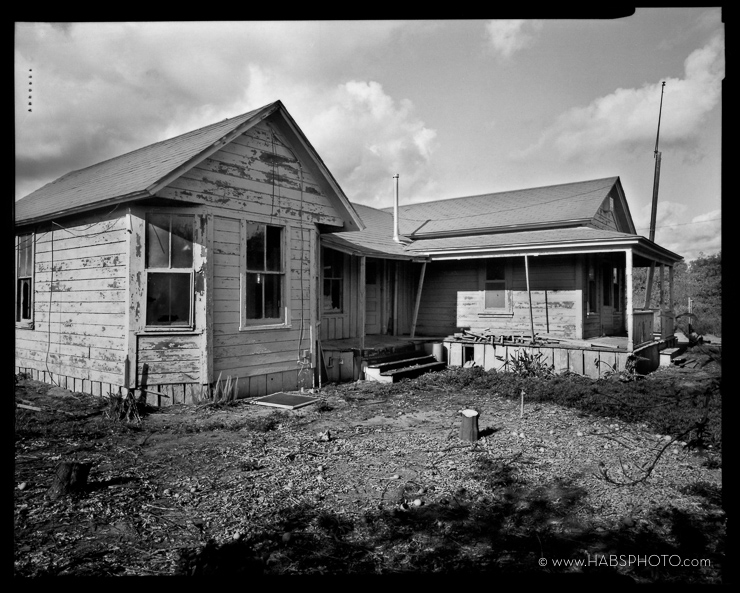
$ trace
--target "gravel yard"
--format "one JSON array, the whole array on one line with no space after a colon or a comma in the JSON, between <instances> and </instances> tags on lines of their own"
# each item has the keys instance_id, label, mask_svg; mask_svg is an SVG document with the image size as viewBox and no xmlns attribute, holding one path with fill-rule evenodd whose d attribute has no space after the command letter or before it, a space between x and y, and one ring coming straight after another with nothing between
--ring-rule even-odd
<instances>
[{"instance_id":1,"label":"gravel yard","mask_svg":"<svg viewBox=\"0 0 740 593\"><path fill-rule=\"evenodd\" d=\"M279 410L242 401L229 405L176 406L144 412L139 423L116 420L107 401L21 378L16 385L16 413L14 518L16 576L203 575L378 575L484 573L548 579L572 577L627 578L639 583L721 583L726 519L722 508L721 461L715 451L691 447L638 423L589 414L553 403L519 402L480 390L446 389L420 379L392 385L361 383L325 387L318 403L295 410ZM86 490L52 500L46 495L58 463L66 459L92 463ZM471 444L459 439L462 408L478 410L481 439Z\"/></svg>"}]
</instances>

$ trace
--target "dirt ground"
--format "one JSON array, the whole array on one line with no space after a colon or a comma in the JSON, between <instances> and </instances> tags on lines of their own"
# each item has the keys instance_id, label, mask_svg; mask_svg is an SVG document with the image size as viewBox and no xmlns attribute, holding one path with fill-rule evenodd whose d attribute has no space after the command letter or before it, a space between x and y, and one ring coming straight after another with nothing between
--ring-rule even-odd
<instances>
[{"instance_id":1,"label":"dirt ground","mask_svg":"<svg viewBox=\"0 0 740 593\"><path fill-rule=\"evenodd\" d=\"M721 464L712 451L696 451L642 426L589 415L552 404L521 404L489 393L421 387L414 381L392 386L364 383L327 387L317 394L320 402L290 412L242 401L229 405L176 406L143 412L129 423L108 401L21 378L16 390L14 513L16 576L211 575L378 575L488 573L546 578L622 578L641 583L721 583L726 518L721 505ZM74 461L92 464L85 490L57 498L48 495L59 462ZM481 439L472 444L459 440L462 408L478 410ZM648 480L637 480L662 449L666 449ZM702 371L693 371L692 381L702 381Z\"/></svg>"}]
</instances>

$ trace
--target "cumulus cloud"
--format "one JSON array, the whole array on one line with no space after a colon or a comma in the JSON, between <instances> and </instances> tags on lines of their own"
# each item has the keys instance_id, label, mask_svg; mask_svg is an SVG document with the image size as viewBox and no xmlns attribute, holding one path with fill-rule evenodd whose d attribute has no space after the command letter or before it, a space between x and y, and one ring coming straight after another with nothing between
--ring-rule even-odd
<instances>
[{"instance_id":1,"label":"cumulus cloud","mask_svg":"<svg viewBox=\"0 0 740 593\"><path fill-rule=\"evenodd\" d=\"M413 104L406 100L396 101L385 93L379 82L349 81L330 91L326 107L311 115L304 128L351 200L382 207L389 205L392 198L392 175L400 174L400 183L408 195L430 192L431 157L435 147L436 132L428 128L415 116Z\"/></svg>"},{"instance_id":2,"label":"cumulus cloud","mask_svg":"<svg viewBox=\"0 0 740 593\"><path fill-rule=\"evenodd\" d=\"M574 108L562 114L550 128L544 131L538 143L524 151L519 157L527 157L543 151L554 151L564 160L583 160L596 162L603 158L604 151L626 153L632 153L654 142L660 103L662 80L636 88L620 88L586 106ZM718 105L721 97L721 83L724 76L724 39L718 34L706 46L691 53L684 62L684 78L666 78L660 134L660 146L682 146L696 138L709 112Z\"/></svg>"},{"instance_id":3,"label":"cumulus cloud","mask_svg":"<svg viewBox=\"0 0 740 593\"><path fill-rule=\"evenodd\" d=\"M486 31L489 44L496 54L504 58L508 58L516 52L525 48L532 44L535 38L534 34L542 28L542 22L535 20L492 20L485 23Z\"/></svg>"},{"instance_id":4,"label":"cumulus cloud","mask_svg":"<svg viewBox=\"0 0 740 593\"><path fill-rule=\"evenodd\" d=\"M686 222L687 205L667 201L659 202L657 211L656 230L655 240L658 244L682 256L688 261L697 258L700 253L711 254L721 250L721 209L716 209L693 217L690 221ZM647 205L636 212L634 218L638 234L648 237L651 212L651 206Z\"/></svg>"},{"instance_id":5,"label":"cumulus cloud","mask_svg":"<svg viewBox=\"0 0 740 593\"><path fill-rule=\"evenodd\" d=\"M63 174L146 145L239 114L280 99L296 117L292 106L303 105L299 126L319 115L336 92L338 65L359 51L384 43L401 25L394 21L331 23L331 34L322 30L326 22L285 22L72 23L59 26L46 23L17 23L16 28L16 197L20 197ZM412 128L412 137L407 141L422 155L431 144L423 129ZM382 133L369 139L381 153L386 153ZM33 86L32 112L27 111L28 86ZM365 99L364 106L373 105L379 94ZM399 111L412 118L407 106ZM410 131L406 125L398 133Z\"/></svg>"}]
</instances>

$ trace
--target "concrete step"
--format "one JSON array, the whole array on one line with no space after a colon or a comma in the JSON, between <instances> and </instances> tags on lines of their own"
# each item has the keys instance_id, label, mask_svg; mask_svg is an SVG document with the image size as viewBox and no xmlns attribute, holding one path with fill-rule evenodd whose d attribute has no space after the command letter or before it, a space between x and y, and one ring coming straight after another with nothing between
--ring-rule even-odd
<instances>
[{"instance_id":1,"label":"concrete step","mask_svg":"<svg viewBox=\"0 0 740 593\"><path fill-rule=\"evenodd\" d=\"M432 355L421 356L373 365L369 365L365 370L365 376L366 380L372 380L382 382L395 382L403 378L414 378L426 372L441 370L447 366L444 362L438 362Z\"/></svg>"}]
</instances>

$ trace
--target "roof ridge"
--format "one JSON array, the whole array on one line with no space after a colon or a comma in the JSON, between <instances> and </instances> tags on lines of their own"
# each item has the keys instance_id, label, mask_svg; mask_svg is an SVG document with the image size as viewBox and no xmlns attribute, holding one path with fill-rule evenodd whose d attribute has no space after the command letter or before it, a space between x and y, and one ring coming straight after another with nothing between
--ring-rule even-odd
<instances>
[{"instance_id":1,"label":"roof ridge","mask_svg":"<svg viewBox=\"0 0 740 593\"><path fill-rule=\"evenodd\" d=\"M224 119L220 121L205 125L195 129L151 143L118 155L91 164L82 168L70 171L43 186L51 185L61 181L74 174L82 172L94 167L100 166L111 161L114 161L139 152L148 149L181 139L187 136L202 132L208 129L213 129L227 122L241 118L247 119L254 114L279 102L275 101L253 110Z\"/></svg>"},{"instance_id":2,"label":"roof ridge","mask_svg":"<svg viewBox=\"0 0 740 593\"><path fill-rule=\"evenodd\" d=\"M503 194L510 194L550 188L554 188L566 186L573 186L588 183L611 180L616 181L620 176L611 176L608 177L556 184L539 186L494 192L488 192L464 196L459 196L450 198L436 199L421 202L417 202L399 205L399 208L408 208L451 201L484 197L485 196L493 196ZM384 211L390 210L394 206L389 206L382 209Z\"/></svg>"}]
</instances>

